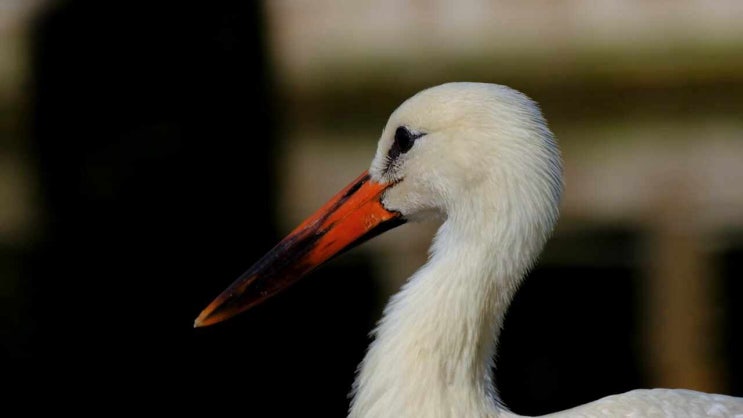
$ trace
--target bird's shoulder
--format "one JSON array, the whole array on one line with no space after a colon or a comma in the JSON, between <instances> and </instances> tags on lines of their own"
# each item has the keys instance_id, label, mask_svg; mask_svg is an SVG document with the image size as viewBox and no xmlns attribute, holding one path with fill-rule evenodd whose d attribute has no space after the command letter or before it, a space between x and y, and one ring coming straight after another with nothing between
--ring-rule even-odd
<instances>
[{"instance_id":1,"label":"bird's shoulder","mask_svg":"<svg viewBox=\"0 0 743 418\"><path fill-rule=\"evenodd\" d=\"M718 417L743 418L743 398L724 395L706 393L682 389L639 389L624 393L605 397L593 402L555 414L547 415L552 418L565 417L655 417Z\"/></svg>"}]
</instances>

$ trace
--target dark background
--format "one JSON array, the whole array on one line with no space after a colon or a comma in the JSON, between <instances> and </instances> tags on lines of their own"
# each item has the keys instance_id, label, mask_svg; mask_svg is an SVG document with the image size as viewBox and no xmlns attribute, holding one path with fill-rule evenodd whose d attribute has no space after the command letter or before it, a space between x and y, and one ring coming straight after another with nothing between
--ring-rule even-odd
<instances>
[{"instance_id":1,"label":"dark background","mask_svg":"<svg viewBox=\"0 0 743 418\"><path fill-rule=\"evenodd\" d=\"M15 338L7 344L12 356L24 361L30 386L74 409L155 409L179 414L198 406L253 415L280 416L317 412L329 416L342 416L347 406L346 394L366 342L372 299L335 297L351 292L367 295L374 292L362 258L352 265L335 264L327 280L315 281L227 323L206 329L193 329L193 320L204 306L276 241L274 181L275 123L261 9L258 2L234 1L199 3L65 1L45 10L34 20L33 43L32 149L38 161L46 227L37 245L23 255L23 282L30 296ZM358 280L339 280L351 270Z\"/></svg>"},{"instance_id":2,"label":"dark background","mask_svg":"<svg viewBox=\"0 0 743 418\"><path fill-rule=\"evenodd\" d=\"M286 233L276 229L276 159L280 120L266 43L264 15L259 2L106 2L77 0L57 2L34 17L32 28L31 97L28 120L31 155L36 164L44 216L36 244L19 251L4 251L5 264L21 276L21 298L13 299L4 321L3 347L22 393L35 393L55 405L104 413L123 410L180 413L199 407L251 416L344 415L348 405L347 393L384 299L372 276L368 255L356 250L324 267L282 295L221 325L193 330L192 321L211 299ZM601 264L589 266L553 265L539 267L524 284L509 313L499 349L497 378L503 400L518 414L550 413L614 393L647 386L640 355L637 310L639 267L628 262L642 243L642 233L628 227L563 236L550 245L564 247L594 246L611 255ZM743 395L740 333L743 311L723 300L723 309L731 394ZM740 251L722 255L727 278L741 277ZM729 295L741 294L739 282L728 278Z\"/></svg>"}]
</instances>

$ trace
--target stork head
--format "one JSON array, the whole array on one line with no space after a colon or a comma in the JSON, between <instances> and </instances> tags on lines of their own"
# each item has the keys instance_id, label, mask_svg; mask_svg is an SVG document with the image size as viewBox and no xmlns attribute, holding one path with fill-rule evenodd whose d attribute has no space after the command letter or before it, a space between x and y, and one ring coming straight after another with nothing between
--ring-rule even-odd
<instances>
[{"instance_id":1,"label":"stork head","mask_svg":"<svg viewBox=\"0 0 743 418\"><path fill-rule=\"evenodd\" d=\"M527 203L544 206L544 216L555 217L562 188L560 159L558 147L537 105L522 93L502 85L458 82L445 84L424 90L407 100L392 113L383 132L369 172L373 181L396 185L386 191L382 200L385 207L399 212L407 219L412 220L422 218L431 213L446 215L466 206L482 208L492 199L512 202L523 198L530 199Z\"/></svg>"},{"instance_id":2,"label":"stork head","mask_svg":"<svg viewBox=\"0 0 743 418\"><path fill-rule=\"evenodd\" d=\"M383 132L370 168L292 232L210 304L196 320L196 326L208 325L228 318L259 303L293 283L310 271L342 251L409 220L420 220L432 215L453 216L472 219L497 213L525 226L524 230L543 238L551 230L557 217L557 207L562 188L560 159L557 145L536 104L524 95L505 86L479 83L448 83L422 91L404 102L390 117Z\"/></svg>"}]
</instances>

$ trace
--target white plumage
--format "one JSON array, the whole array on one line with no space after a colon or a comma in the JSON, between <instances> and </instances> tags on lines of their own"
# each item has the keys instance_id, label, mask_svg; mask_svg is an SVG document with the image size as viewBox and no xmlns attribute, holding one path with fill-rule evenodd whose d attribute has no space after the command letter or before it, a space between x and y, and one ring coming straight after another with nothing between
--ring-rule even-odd
<instances>
[{"instance_id":1,"label":"white plumage","mask_svg":"<svg viewBox=\"0 0 743 418\"><path fill-rule=\"evenodd\" d=\"M387 306L354 383L350 418L473 418L514 416L498 399L492 373L497 340L508 307L521 280L533 264L557 221L562 185L562 169L558 146L536 104L522 94L505 86L476 83L449 83L422 91L402 104L391 116L383 132L371 168L309 217L221 294L196 318L195 327L215 324L262 302L343 250L403 222L442 216L444 220L434 239L428 262L414 274ZM633 390L550 416L578 417L605 416L646 417L743 417L743 399L683 390Z\"/></svg>"},{"instance_id":2,"label":"white plumage","mask_svg":"<svg viewBox=\"0 0 743 418\"><path fill-rule=\"evenodd\" d=\"M422 220L435 215L446 219L434 238L428 262L415 273L387 306L356 379L349 416L353 418L398 417L515 417L498 401L492 374L492 363L504 315L519 284L535 260L556 223L562 186L561 162L558 146L536 104L522 94L505 86L475 83L449 83L422 91L402 104L391 116L383 132L369 172L373 181L397 184L385 192L382 202L386 209L400 212L407 220ZM743 417L743 399L684 390L639 390L612 396L552 416L588 417L592 416ZM400 126L423 134L408 151L390 158L396 131Z\"/></svg>"}]
</instances>

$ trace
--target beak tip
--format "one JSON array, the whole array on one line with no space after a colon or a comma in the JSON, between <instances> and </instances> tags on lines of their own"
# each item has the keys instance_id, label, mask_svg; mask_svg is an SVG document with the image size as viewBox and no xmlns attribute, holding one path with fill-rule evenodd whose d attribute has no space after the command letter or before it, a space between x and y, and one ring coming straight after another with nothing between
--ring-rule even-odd
<instances>
[{"instance_id":1,"label":"beak tip","mask_svg":"<svg viewBox=\"0 0 743 418\"><path fill-rule=\"evenodd\" d=\"M209 315L205 315L205 312L202 312L195 320L192 327L197 328L203 327L211 324L207 320Z\"/></svg>"}]
</instances>

